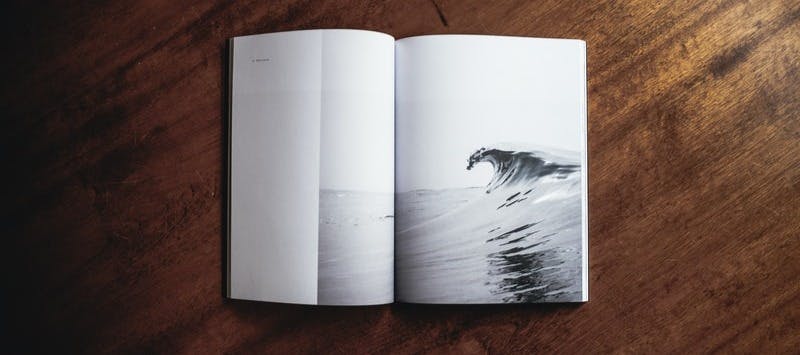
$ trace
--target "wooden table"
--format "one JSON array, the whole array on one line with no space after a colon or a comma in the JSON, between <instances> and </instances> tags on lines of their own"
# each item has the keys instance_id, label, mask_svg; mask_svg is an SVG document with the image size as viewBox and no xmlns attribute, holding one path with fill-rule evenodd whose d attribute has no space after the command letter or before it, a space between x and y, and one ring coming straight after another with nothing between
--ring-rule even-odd
<instances>
[{"instance_id":1,"label":"wooden table","mask_svg":"<svg viewBox=\"0 0 800 355\"><path fill-rule=\"evenodd\" d=\"M379 2L331 1L218 2L187 5L180 1L126 0L67 5L4 5L5 48L2 69L4 198L2 231L6 241L2 312L8 337L22 349L77 350L91 352L168 352L268 351L277 353L323 351L352 352L626 352L797 351L800 347L800 5L797 1L682 1L671 4L641 1L532 2L438 1ZM590 302L583 305L442 306L397 305L359 308L307 307L225 300L222 295L224 190L226 39L233 36L304 28L360 28L387 32L398 38L421 34L467 33L580 38L588 43L590 183Z\"/></svg>"}]
</instances>

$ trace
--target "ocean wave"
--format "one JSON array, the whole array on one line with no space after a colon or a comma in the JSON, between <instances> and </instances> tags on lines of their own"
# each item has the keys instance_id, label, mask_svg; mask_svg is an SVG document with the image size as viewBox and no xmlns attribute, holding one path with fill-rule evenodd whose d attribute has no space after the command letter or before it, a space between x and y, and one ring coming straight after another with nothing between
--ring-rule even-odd
<instances>
[{"instance_id":1,"label":"ocean wave","mask_svg":"<svg viewBox=\"0 0 800 355\"><path fill-rule=\"evenodd\" d=\"M484 190L480 188L458 188L439 190L418 190L400 194L396 198L396 281L399 300L430 303L557 302L581 300L581 168L579 154L545 149L516 149L496 146L480 148L468 158L467 170L481 163L493 164L494 175Z\"/></svg>"},{"instance_id":2,"label":"ocean wave","mask_svg":"<svg viewBox=\"0 0 800 355\"><path fill-rule=\"evenodd\" d=\"M552 177L558 179L564 179L570 174L580 171L580 164L576 159L564 156L560 156L542 151L516 151L482 147L475 152L469 157L466 169L470 170L477 164L483 162L491 163L494 170L494 176L487 186L486 192L490 193L500 187L505 187L532 184L539 179L545 177Z\"/></svg>"}]
</instances>

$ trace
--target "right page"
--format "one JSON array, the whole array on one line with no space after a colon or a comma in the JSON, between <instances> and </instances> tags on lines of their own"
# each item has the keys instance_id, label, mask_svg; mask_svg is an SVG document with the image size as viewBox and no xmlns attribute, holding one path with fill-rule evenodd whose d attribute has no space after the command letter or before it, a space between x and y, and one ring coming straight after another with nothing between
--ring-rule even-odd
<instances>
[{"instance_id":1,"label":"right page","mask_svg":"<svg viewBox=\"0 0 800 355\"><path fill-rule=\"evenodd\" d=\"M588 300L586 109L585 42L576 40L493 36L438 35L407 38L396 42L396 75L395 256L396 300L403 302L428 303L479 303L578 302Z\"/></svg>"}]
</instances>

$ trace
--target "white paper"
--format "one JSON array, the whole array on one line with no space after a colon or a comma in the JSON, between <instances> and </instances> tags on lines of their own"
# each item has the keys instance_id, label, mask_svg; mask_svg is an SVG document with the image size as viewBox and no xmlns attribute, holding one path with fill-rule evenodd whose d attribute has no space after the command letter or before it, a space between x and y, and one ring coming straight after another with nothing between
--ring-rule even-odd
<instances>
[{"instance_id":1,"label":"white paper","mask_svg":"<svg viewBox=\"0 0 800 355\"><path fill-rule=\"evenodd\" d=\"M390 36L374 32L351 30L309 30L240 37L233 39L232 68L229 269L229 297L241 299L308 304L371 304L393 302L394 68L394 40Z\"/></svg>"}]
</instances>

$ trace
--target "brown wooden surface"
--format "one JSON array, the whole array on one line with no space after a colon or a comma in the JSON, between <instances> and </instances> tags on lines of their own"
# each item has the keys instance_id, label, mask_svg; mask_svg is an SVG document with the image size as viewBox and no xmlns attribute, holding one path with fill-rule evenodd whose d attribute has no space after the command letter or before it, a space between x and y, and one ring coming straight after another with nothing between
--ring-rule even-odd
<instances>
[{"instance_id":1,"label":"brown wooden surface","mask_svg":"<svg viewBox=\"0 0 800 355\"><path fill-rule=\"evenodd\" d=\"M796 1L560 2L411 1L407 2L307 1L187 3L159 0L3 5L4 48L2 70L2 152L5 182L2 224L5 247L2 319L9 341L19 347L100 352L336 351L555 352L753 352L766 349L787 352L800 350L800 96L800 4ZM579 38L587 40L590 168L590 302L583 305L443 306L398 305L360 308L305 307L225 300L222 296L226 39L233 36L303 28L361 28L387 32L398 38L421 34L466 33Z\"/></svg>"}]
</instances>

